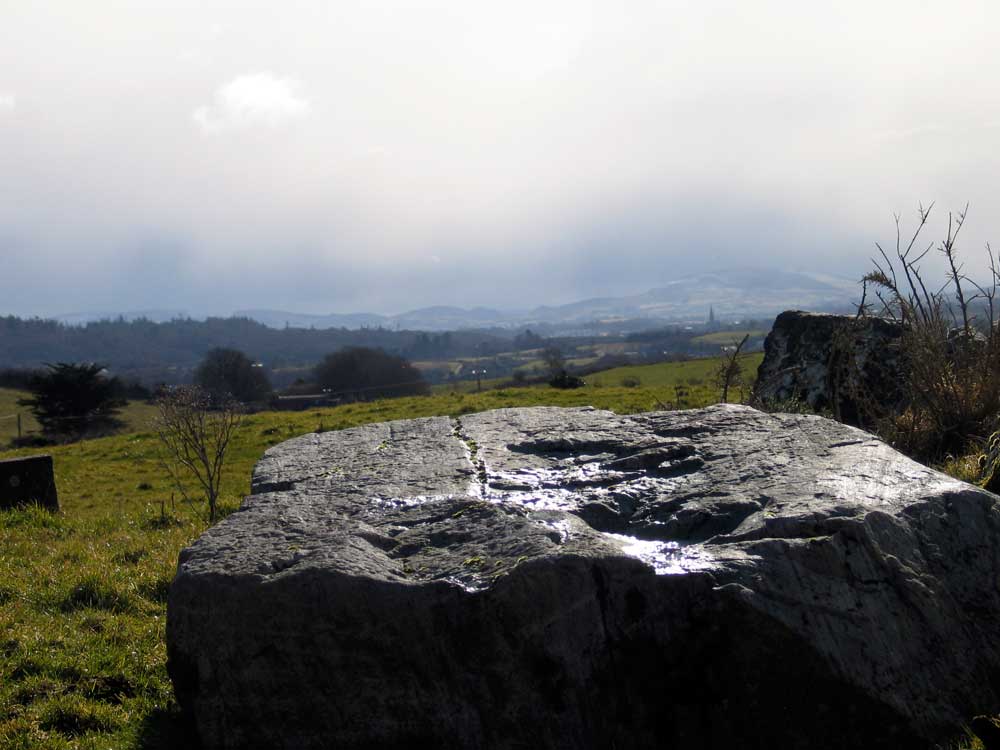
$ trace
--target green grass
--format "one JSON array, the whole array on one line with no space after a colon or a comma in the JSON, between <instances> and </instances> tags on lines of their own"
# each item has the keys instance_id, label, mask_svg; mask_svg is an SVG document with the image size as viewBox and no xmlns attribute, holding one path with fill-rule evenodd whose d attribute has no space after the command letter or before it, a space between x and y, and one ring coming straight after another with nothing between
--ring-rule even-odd
<instances>
[{"instance_id":1,"label":"green grass","mask_svg":"<svg viewBox=\"0 0 1000 750\"><path fill-rule=\"evenodd\" d=\"M54 515L36 509L0 512L0 748L181 748L192 742L181 721L165 668L166 596L180 550L206 529L202 505L185 503L165 477L155 436L145 427L139 431L49 448L0 452L0 459L45 452L53 455L62 512ZM655 389L611 387L561 391L546 387L494 390L476 394L445 394L361 403L304 412L269 412L249 416L233 443L222 485L221 508L229 513L248 492L251 468L267 447L306 432L344 428L370 422L435 415L458 415L500 407L542 405L592 405L627 413L657 408Z\"/></svg>"},{"instance_id":2,"label":"green grass","mask_svg":"<svg viewBox=\"0 0 1000 750\"><path fill-rule=\"evenodd\" d=\"M767 330L739 330L735 331L720 331L702 335L691 340L695 343L704 344L715 344L721 346L737 345L747 334L752 339L759 338L767 335Z\"/></svg>"},{"instance_id":3,"label":"green grass","mask_svg":"<svg viewBox=\"0 0 1000 750\"><path fill-rule=\"evenodd\" d=\"M17 436L17 424L16 415L20 414L23 435L40 434L40 427L27 407L18 405L18 400L30 396L27 392L12 389L0 388L0 446L4 446ZM146 429L155 411L155 406L143 401L130 401L119 415L124 424L123 431L128 432Z\"/></svg>"},{"instance_id":4,"label":"green grass","mask_svg":"<svg viewBox=\"0 0 1000 750\"><path fill-rule=\"evenodd\" d=\"M651 403L661 402L673 404L676 400L675 387L685 388L689 394L683 399L686 406L694 407L707 405L719 401L719 391L711 384L720 362L720 358L700 358L685 361L618 367L585 376L586 386L584 392L622 385L625 380L639 380L638 390L646 394ZM474 380L432 386L432 392L436 394L461 393L475 393L478 386ZM748 385L755 379L757 370L763 358L763 353L755 352L741 355L745 379ZM482 379L482 388L484 392L511 380L507 378ZM546 383L532 386L537 389L552 390Z\"/></svg>"},{"instance_id":5,"label":"green grass","mask_svg":"<svg viewBox=\"0 0 1000 750\"><path fill-rule=\"evenodd\" d=\"M27 392L4 388L0 388L0 446L8 443L12 438L17 436L17 430L16 415L20 413L22 420L22 427L24 431L37 431L39 427L37 422L28 410L17 403L19 399L28 396Z\"/></svg>"},{"instance_id":6,"label":"green grass","mask_svg":"<svg viewBox=\"0 0 1000 750\"><path fill-rule=\"evenodd\" d=\"M190 521L158 526L149 522L153 511L95 514L90 517L31 510L0 512L0 703L0 748L96 748L185 746L184 733L165 672L165 602L178 551L204 528Z\"/></svg>"},{"instance_id":7,"label":"green grass","mask_svg":"<svg viewBox=\"0 0 1000 750\"><path fill-rule=\"evenodd\" d=\"M442 395L460 393L476 393L477 389L482 390L496 389L503 383L510 382L511 378L508 377L504 378L496 378L482 379L481 383L478 387L476 379L468 380L461 380L448 383L440 383L431 386L431 392L435 395Z\"/></svg>"},{"instance_id":8,"label":"green grass","mask_svg":"<svg viewBox=\"0 0 1000 750\"><path fill-rule=\"evenodd\" d=\"M600 390L606 387L620 386L627 380L638 381L640 385L636 388L654 395L664 403L672 405L676 403L680 394L682 406L695 407L711 404L719 401L719 392L712 383L720 362L719 358L705 358L676 362L668 362L650 365L620 367L596 373L587 377L587 390ZM740 356L747 387L755 379L757 369L764 355L758 352ZM731 399L738 395L738 388L730 394Z\"/></svg>"},{"instance_id":9,"label":"green grass","mask_svg":"<svg viewBox=\"0 0 1000 750\"><path fill-rule=\"evenodd\" d=\"M0 512L0 749L169 748L192 746L193 739L180 716L165 669L166 598L179 552L206 528L202 505L183 502L164 476L154 435L145 427L134 432L45 449L0 452L0 459L48 451L53 456L62 511L56 515L35 509ZM718 364L711 360L614 369L590 378L601 383L565 392L546 387L522 388L404 398L301 412L265 413L249 416L233 443L222 485L221 510L231 512L249 491L250 469L266 448L299 434L387 420L437 415L458 415L500 407L542 405L591 405L624 413L648 410L673 397L673 385L682 383L697 394L698 405L718 398L699 379L709 376ZM628 389L615 384L626 376L640 377L643 386Z\"/></svg>"}]
</instances>

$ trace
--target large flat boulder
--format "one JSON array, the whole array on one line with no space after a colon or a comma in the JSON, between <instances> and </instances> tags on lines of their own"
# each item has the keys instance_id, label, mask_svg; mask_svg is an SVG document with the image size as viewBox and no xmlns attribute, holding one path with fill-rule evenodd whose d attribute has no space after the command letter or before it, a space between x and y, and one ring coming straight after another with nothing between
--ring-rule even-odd
<instances>
[{"instance_id":1,"label":"large flat boulder","mask_svg":"<svg viewBox=\"0 0 1000 750\"><path fill-rule=\"evenodd\" d=\"M593 409L511 408L469 416L393 422L296 438L269 450L254 470L253 493L240 509L183 551L167 607L168 666L180 704L193 716L206 748L789 748L930 747L977 714L1000 709L1000 515L995 496L914 463L862 431L814 416L767 414L732 404L693 411L621 416Z\"/></svg>"}]
</instances>

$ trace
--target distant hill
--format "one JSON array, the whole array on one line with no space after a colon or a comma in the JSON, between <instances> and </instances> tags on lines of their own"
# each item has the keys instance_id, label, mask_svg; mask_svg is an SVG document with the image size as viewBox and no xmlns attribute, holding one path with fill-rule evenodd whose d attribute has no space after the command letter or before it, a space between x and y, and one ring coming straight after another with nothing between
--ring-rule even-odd
<instances>
[{"instance_id":1,"label":"distant hill","mask_svg":"<svg viewBox=\"0 0 1000 750\"><path fill-rule=\"evenodd\" d=\"M247 309L235 311L233 316L251 319L273 329L294 328L323 330L334 329L378 329L440 332L472 329L542 327L552 332L571 329L581 332L594 322L605 323L627 322L626 330L638 330L668 323L704 322L711 307L719 320L772 318L783 310L795 308L816 311L847 311L858 296L858 284L852 280L816 273L770 269L732 269L683 276L641 293L617 297L600 297L559 305L546 305L520 310L501 310L485 307L465 308L450 306L431 306L393 315L366 312L346 313L308 314L272 309ZM165 322L187 318L183 310L145 310L124 312L89 312L58 316L54 319L69 325L81 325L103 320L145 320Z\"/></svg>"},{"instance_id":2,"label":"distant hill","mask_svg":"<svg viewBox=\"0 0 1000 750\"><path fill-rule=\"evenodd\" d=\"M593 298L567 304L505 311L482 307L470 309L445 306L426 307L396 315L356 314L307 315L271 310L243 310L236 313L273 327L297 327L334 328L382 327L392 329L437 331L495 327L514 328L536 325L575 326L596 321L634 320L638 326L677 322L704 321L711 306L719 318L770 318L789 308L825 311L847 310L858 295L857 284L851 280L813 273L754 269L735 269L725 271L688 275L642 293L630 296Z\"/></svg>"},{"instance_id":3,"label":"distant hill","mask_svg":"<svg viewBox=\"0 0 1000 750\"><path fill-rule=\"evenodd\" d=\"M301 314L278 310L252 309L235 311L234 316L249 318L274 328L290 327L323 329L334 328L346 328L351 329L380 327L399 330L416 330L441 331L495 326L505 319L505 314L493 309L483 308L468 309L446 306L434 306L396 315L381 315L372 313L324 314Z\"/></svg>"},{"instance_id":4,"label":"distant hill","mask_svg":"<svg viewBox=\"0 0 1000 750\"><path fill-rule=\"evenodd\" d=\"M737 269L729 271L685 276L641 294L625 297L592 299L561 306L537 308L528 314L529 320L566 323L621 318L676 322L700 321L705 319L711 306L718 318L767 318L787 309L798 308L816 311L847 310L858 293L857 285L850 280L804 273Z\"/></svg>"}]
</instances>

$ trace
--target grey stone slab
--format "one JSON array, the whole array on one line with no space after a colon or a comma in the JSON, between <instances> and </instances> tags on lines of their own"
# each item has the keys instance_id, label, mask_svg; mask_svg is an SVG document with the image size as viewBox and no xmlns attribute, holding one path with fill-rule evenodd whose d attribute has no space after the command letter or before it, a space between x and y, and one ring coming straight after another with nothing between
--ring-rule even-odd
<instances>
[{"instance_id":1,"label":"grey stone slab","mask_svg":"<svg viewBox=\"0 0 1000 750\"><path fill-rule=\"evenodd\" d=\"M206 747L327 748L757 748L929 747L973 717L999 709L1000 517L995 496L915 463L858 429L813 416L769 414L732 404L699 410L622 416L591 409L528 408L381 424L297 438L270 449L256 467L252 493L239 511L208 531L182 554L168 605L168 665L180 704L193 715Z\"/></svg>"}]
</instances>

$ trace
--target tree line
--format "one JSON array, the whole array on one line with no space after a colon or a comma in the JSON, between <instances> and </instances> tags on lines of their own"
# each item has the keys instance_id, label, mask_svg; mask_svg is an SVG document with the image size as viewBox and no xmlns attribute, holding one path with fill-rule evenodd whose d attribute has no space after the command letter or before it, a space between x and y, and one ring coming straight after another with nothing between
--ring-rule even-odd
<instances>
[{"instance_id":1,"label":"tree line","mask_svg":"<svg viewBox=\"0 0 1000 750\"><path fill-rule=\"evenodd\" d=\"M373 328L353 330L341 328L316 330L297 328L274 329L247 318L211 318L202 321L186 319L157 323L143 319L128 321L123 319L94 322L79 326L65 325L55 321L0 316L0 365L7 368L37 368L48 362L99 361L117 375L151 385L158 382L178 383L188 381L193 371L210 350L226 348L253 353L273 369L289 366L312 366L330 352L351 347L372 348L409 359L486 356L510 349L510 338L484 331L455 331L438 334Z\"/></svg>"},{"instance_id":2,"label":"tree line","mask_svg":"<svg viewBox=\"0 0 1000 750\"><path fill-rule=\"evenodd\" d=\"M0 370L0 382L30 392L18 402L32 411L47 440L73 440L111 432L121 426L119 412L135 394L121 378L110 374L103 364L58 362L37 370ZM367 400L375 398L426 394L431 391L419 370L403 357L372 348L350 347L325 356L314 368L311 382L302 384L306 390L326 393L341 400ZM273 397L273 389L264 368L241 351L217 346L206 355L194 370L193 383L198 392L197 398L209 404L240 404L244 407L267 405ZM160 400L175 387L160 383L154 397ZM154 395L144 390L141 394L150 397Z\"/></svg>"}]
</instances>

